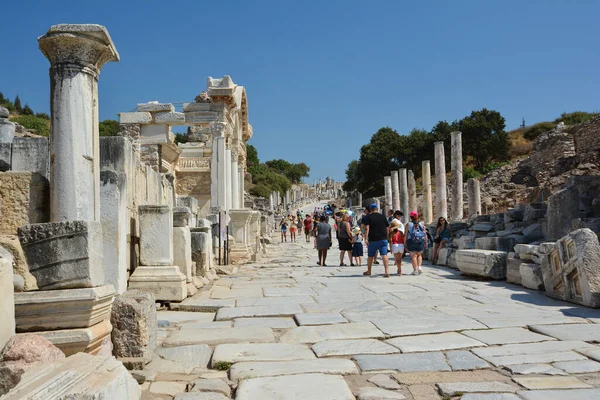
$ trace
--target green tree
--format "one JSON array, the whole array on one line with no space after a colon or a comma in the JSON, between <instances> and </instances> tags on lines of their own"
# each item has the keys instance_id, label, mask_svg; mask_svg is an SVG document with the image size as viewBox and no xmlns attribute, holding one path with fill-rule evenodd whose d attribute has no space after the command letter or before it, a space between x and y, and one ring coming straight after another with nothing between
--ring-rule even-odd
<instances>
[{"instance_id":1,"label":"green tree","mask_svg":"<svg viewBox=\"0 0 600 400\"><path fill-rule=\"evenodd\" d=\"M256 148L252 145L248 144L246 148L246 156L248 168L255 165L258 165L260 162L258 156L258 152Z\"/></svg>"},{"instance_id":2,"label":"green tree","mask_svg":"<svg viewBox=\"0 0 600 400\"><path fill-rule=\"evenodd\" d=\"M100 136L118 136L120 130L118 121L114 120L104 120L99 123L99 132Z\"/></svg>"},{"instance_id":3,"label":"green tree","mask_svg":"<svg viewBox=\"0 0 600 400\"><path fill-rule=\"evenodd\" d=\"M27 129L33 130L36 134L44 136L49 136L50 132L50 121L48 120L31 115L19 115L17 116L11 117L11 121L18 123Z\"/></svg>"},{"instance_id":4,"label":"green tree","mask_svg":"<svg viewBox=\"0 0 600 400\"><path fill-rule=\"evenodd\" d=\"M498 111L483 109L478 111L474 111L468 116L462 119L459 123L459 129L462 133L463 154L471 157L474 161L476 169L481 170L484 166L493 161L504 161L508 160L509 156L510 143L508 135L505 131L505 120Z\"/></svg>"},{"instance_id":5,"label":"green tree","mask_svg":"<svg viewBox=\"0 0 600 400\"><path fill-rule=\"evenodd\" d=\"M22 109L21 101L18 95L17 95L14 101L14 106L16 111L20 114L23 112L23 107Z\"/></svg>"},{"instance_id":6,"label":"green tree","mask_svg":"<svg viewBox=\"0 0 600 400\"><path fill-rule=\"evenodd\" d=\"M4 103L7 99L4 96L2 92L0 92L0 105Z\"/></svg>"},{"instance_id":7,"label":"green tree","mask_svg":"<svg viewBox=\"0 0 600 400\"><path fill-rule=\"evenodd\" d=\"M345 170L346 176L346 180L343 185L343 190L348 191L352 191L357 189L362 183L362 177L361 173L360 164L358 160L352 160L348 165L346 171Z\"/></svg>"},{"instance_id":8,"label":"green tree","mask_svg":"<svg viewBox=\"0 0 600 400\"><path fill-rule=\"evenodd\" d=\"M380 195L383 193L383 178L392 170L398 169L401 162L400 155L402 140L399 134L394 130L388 127L384 127L379 129L371 138L369 143L361 147L359 162L361 175L363 179L357 183L357 189L362 192L367 196Z\"/></svg>"},{"instance_id":9,"label":"green tree","mask_svg":"<svg viewBox=\"0 0 600 400\"><path fill-rule=\"evenodd\" d=\"M34 113L33 111L27 103L26 104L23 108L22 113L24 115L34 115Z\"/></svg>"},{"instance_id":10,"label":"green tree","mask_svg":"<svg viewBox=\"0 0 600 400\"><path fill-rule=\"evenodd\" d=\"M48 120L50 120L50 116L47 113L39 112L35 114L36 117L41 118Z\"/></svg>"},{"instance_id":11,"label":"green tree","mask_svg":"<svg viewBox=\"0 0 600 400\"><path fill-rule=\"evenodd\" d=\"M304 163L294 164L282 159L276 159L265 162L267 166L277 172L284 175L293 183L300 183L303 178L309 175L310 168Z\"/></svg>"}]
</instances>

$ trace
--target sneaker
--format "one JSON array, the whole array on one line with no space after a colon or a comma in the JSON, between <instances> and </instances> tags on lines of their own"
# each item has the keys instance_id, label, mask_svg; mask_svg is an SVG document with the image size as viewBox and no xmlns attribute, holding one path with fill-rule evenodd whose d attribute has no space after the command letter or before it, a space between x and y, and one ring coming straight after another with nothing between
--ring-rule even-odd
<instances>
[{"instance_id":1,"label":"sneaker","mask_svg":"<svg viewBox=\"0 0 600 400\"><path fill-rule=\"evenodd\" d=\"M374 261L373 264L377 265L381 264L377 261Z\"/></svg>"},{"instance_id":2,"label":"sneaker","mask_svg":"<svg viewBox=\"0 0 600 400\"><path fill-rule=\"evenodd\" d=\"M419 275L423 273L422 269L419 267L418 269L418 273Z\"/></svg>"},{"instance_id":3,"label":"sneaker","mask_svg":"<svg viewBox=\"0 0 600 400\"><path fill-rule=\"evenodd\" d=\"M414 271L410 274L414 276L418 275L420 274L416 271Z\"/></svg>"}]
</instances>

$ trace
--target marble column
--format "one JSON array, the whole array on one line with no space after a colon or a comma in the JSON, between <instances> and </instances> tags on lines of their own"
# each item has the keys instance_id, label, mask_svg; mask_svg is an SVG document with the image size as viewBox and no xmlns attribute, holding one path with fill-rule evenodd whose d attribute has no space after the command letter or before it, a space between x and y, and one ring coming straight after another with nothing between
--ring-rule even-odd
<instances>
[{"instance_id":1,"label":"marble column","mask_svg":"<svg viewBox=\"0 0 600 400\"><path fill-rule=\"evenodd\" d=\"M269 211L274 211L274 203L273 194L272 192L269 196Z\"/></svg>"},{"instance_id":2,"label":"marble column","mask_svg":"<svg viewBox=\"0 0 600 400\"><path fill-rule=\"evenodd\" d=\"M384 193L385 197L384 206L382 211L386 216L388 211L392 209L393 206L392 201L392 181L391 176L385 176L384 179Z\"/></svg>"},{"instance_id":3,"label":"marble column","mask_svg":"<svg viewBox=\"0 0 600 400\"><path fill-rule=\"evenodd\" d=\"M363 202L363 197L362 192L359 192L358 195L358 204L356 204L360 207L364 207Z\"/></svg>"},{"instance_id":4,"label":"marble column","mask_svg":"<svg viewBox=\"0 0 600 400\"><path fill-rule=\"evenodd\" d=\"M224 159L226 167L225 177L226 185L225 183L226 195L226 210L228 211L233 208L233 190L232 167L232 151L230 148L226 148L225 155L225 159Z\"/></svg>"},{"instance_id":5,"label":"marble column","mask_svg":"<svg viewBox=\"0 0 600 400\"><path fill-rule=\"evenodd\" d=\"M106 62L119 61L119 55L106 29L99 25L61 24L52 26L45 35L38 39L40 49L50 62L51 92L51 114L50 157L51 161L50 174L50 213L52 222L75 220L100 221L100 190L98 92L98 78L102 67Z\"/></svg>"},{"instance_id":6,"label":"marble column","mask_svg":"<svg viewBox=\"0 0 600 400\"><path fill-rule=\"evenodd\" d=\"M400 203L399 184L399 180L398 171L392 171L391 173L392 189L392 206L393 210L399 210L400 208Z\"/></svg>"},{"instance_id":7,"label":"marble column","mask_svg":"<svg viewBox=\"0 0 600 400\"><path fill-rule=\"evenodd\" d=\"M473 217L481 214L481 206L480 187L480 183L478 179L470 178L467 182L468 205L469 211L469 217Z\"/></svg>"},{"instance_id":8,"label":"marble column","mask_svg":"<svg viewBox=\"0 0 600 400\"><path fill-rule=\"evenodd\" d=\"M400 209L404 214L402 223L407 223L409 220L410 211L409 206L409 201L408 182L407 171L406 167L399 170L399 180L400 202Z\"/></svg>"},{"instance_id":9,"label":"marble column","mask_svg":"<svg viewBox=\"0 0 600 400\"><path fill-rule=\"evenodd\" d=\"M241 208L245 208L245 173L244 168L241 164L240 166L238 161L238 174L239 190L240 206Z\"/></svg>"},{"instance_id":10,"label":"marble column","mask_svg":"<svg viewBox=\"0 0 600 400\"><path fill-rule=\"evenodd\" d=\"M436 197L436 213L434 220L440 217L448 218L447 205L447 198L446 175L445 162L444 143L440 141L441 142L435 142L434 146L435 160Z\"/></svg>"},{"instance_id":11,"label":"marble column","mask_svg":"<svg viewBox=\"0 0 600 400\"><path fill-rule=\"evenodd\" d=\"M432 202L431 180L430 161L426 160L422 162L422 170L423 192L423 218L425 223L428 224L433 221Z\"/></svg>"},{"instance_id":12,"label":"marble column","mask_svg":"<svg viewBox=\"0 0 600 400\"><path fill-rule=\"evenodd\" d=\"M231 155L231 188L232 192L231 195L232 201L231 208L236 209L243 208L243 205L240 204L240 185L239 178L238 159L238 155L237 150L232 150Z\"/></svg>"},{"instance_id":13,"label":"marble column","mask_svg":"<svg viewBox=\"0 0 600 400\"><path fill-rule=\"evenodd\" d=\"M463 161L462 152L462 132L451 132L451 160L452 182L452 220L463 220L463 170L462 165Z\"/></svg>"},{"instance_id":14,"label":"marble column","mask_svg":"<svg viewBox=\"0 0 600 400\"><path fill-rule=\"evenodd\" d=\"M213 149L211 163L211 207L220 208L221 211L225 210L227 205L226 195L227 196L226 182L227 182L226 178L227 166L225 161L226 155L226 137L218 136L213 138Z\"/></svg>"},{"instance_id":15,"label":"marble column","mask_svg":"<svg viewBox=\"0 0 600 400\"><path fill-rule=\"evenodd\" d=\"M411 170L407 170L408 179L409 209L412 211L418 209L417 198L416 182L413 171Z\"/></svg>"}]
</instances>

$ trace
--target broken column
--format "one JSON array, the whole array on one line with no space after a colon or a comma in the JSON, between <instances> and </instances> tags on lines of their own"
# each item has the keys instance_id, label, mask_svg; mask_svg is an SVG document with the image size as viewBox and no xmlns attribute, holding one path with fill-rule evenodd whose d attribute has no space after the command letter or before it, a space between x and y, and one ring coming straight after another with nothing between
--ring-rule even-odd
<instances>
[{"instance_id":1,"label":"broken column","mask_svg":"<svg viewBox=\"0 0 600 400\"><path fill-rule=\"evenodd\" d=\"M181 301L187 297L186 276L182 274L178 266L173 265L173 218L169 206L153 205L139 206L140 246L140 265L130 277L129 285L130 289L142 289L152 294L156 300L169 301Z\"/></svg>"},{"instance_id":2,"label":"broken column","mask_svg":"<svg viewBox=\"0 0 600 400\"><path fill-rule=\"evenodd\" d=\"M463 191L462 144L462 132L451 132L451 160L452 182L452 220L463 220Z\"/></svg>"},{"instance_id":3,"label":"broken column","mask_svg":"<svg viewBox=\"0 0 600 400\"><path fill-rule=\"evenodd\" d=\"M424 204L423 209L423 218L425 223L428 224L433 221L432 200L431 182L430 161L426 160L422 162L423 200Z\"/></svg>"},{"instance_id":4,"label":"broken column","mask_svg":"<svg viewBox=\"0 0 600 400\"><path fill-rule=\"evenodd\" d=\"M11 148L14 136L15 130L15 124L8 120L9 115L9 111L5 108L0 106L0 172L8 171L11 170Z\"/></svg>"},{"instance_id":5,"label":"broken column","mask_svg":"<svg viewBox=\"0 0 600 400\"><path fill-rule=\"evenodd\" d=\"M234 242L230 250L230 258L232 263L239 263L248 259L250 255L249 242L249 223L252 210L248 209L239 209L237 210L230 210L229 215L231 219L231 231L234 237Z\"/></svg>"},{"instance_id":6,"label":"broken column","mask_svg":"<svg viewBox=\"0 0 600 400\"><path fill-rule=\"evenodd\" d=\"M385 176L384 179L384 189L385 201L384 208L382 211L385 216L390 209L391 211L393 206L392 185L391 176Z\"/></svg>"},{"instance_id":7,"label":"broken column","mask_svg":"<svg viewBox=\"0 0 600 400\"><path fill-rule=\"evenodd\" d=\"M447 198L446 175L445 162L444 143L440 141L441 142L435 142L434 146L435 158L435 163L436 195L436 215L433 220L436 220L440 217L448 218L447 205Z\"/></svg>"},{"instance_id":8,"label":"broken column","mask_svg":"<svg viewBox=\"0 0 600 400\"><path fill-rule=\"evenodd\" d=\"M408 177L408 190L409 206L409 210L417 210L418 206L417 201L417 197L416 182L413 171L408 169L407 173Z\"/></svg>"},{"instance_id":9,"label":"broken column","mask_svg":"<svg viewBox=\"0 0 600 400\"><path fill-rule=\"evenodd\" d=\"M467 182L468 201L469 217L473 217L481 214L481 203L480 188L480 184L479 180L474 178L470 178Z\"/></svg>"},{"instance_id":10,"label":"broken column","mask_svg":"<svg viewBox=\"0 0 600 400\"><path fill-rule=\"evenodd\" d=\"M400 209L400 201L399 186L399 182L398 171L391 171L392 196L392 208L394 211Z\"/></svg>"},{"instance_id":11,"label":"broken column","mask_svg":"<svg viewBox=\"0 0 600 400\"><path fill-rule=\"evenodd\" d=\"M201 218L198 223L198 227L191 230L192 250L192 259L196 268L195 275L199 277L206 277L209 272L213 267L213 246L210 221Z\"/></svg>"},{"instance_id":12,"label":"broken column","mask_svg":"<svg viewBox=\"0 0 600 400\"><path fill-rule=\"evenodd\" d=\"M191 211L186 207L177 207L173 209L173 245L174 265L178 266L182 274L186 276L187 295L191 296L195 294L197 290L193 283L193 267L191 241L191 234L189 226L189 221L191 217Z\"/></svg>"},{"instance_id":13,"label":"broken column","mask_svg":"<svg viewBox=\"0 0 600 400\"><path fill-rule=\"evenodd\" d=\"M402 223L408 223L409 219L410 212L414 210L409 209L409 201L408 182L407 169L403 168L399 170L399 180L400 202L400 209L404 215L402 219Z\"/></svg>"}]
</instances>

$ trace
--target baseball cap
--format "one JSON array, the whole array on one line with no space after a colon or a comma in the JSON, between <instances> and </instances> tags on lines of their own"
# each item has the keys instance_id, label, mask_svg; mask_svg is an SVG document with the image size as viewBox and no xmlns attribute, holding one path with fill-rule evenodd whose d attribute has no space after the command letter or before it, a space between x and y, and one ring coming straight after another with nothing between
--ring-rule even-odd
<instances>
[{"instance_id":1,"label":"baseball cap","mask_svg":"<svg viewBox=\"0 0 600 400\"><path fill-rule=\"evenodd\" d=\"M371 210L376 209L378 209L378 205L376 203L372 203L370 206L370 208Z\"/></svg>"},{"instance_id":2,"label":"baseball cap","mask_svg":"<svg viewBox=\"0 0 600 400\"><path fill-rule=\"evenodd\" d=\"M410 217L416 216L414 217L418 216L418 212L415 210L414 210L410 212Z\"/></svg>"}]
</instances>

